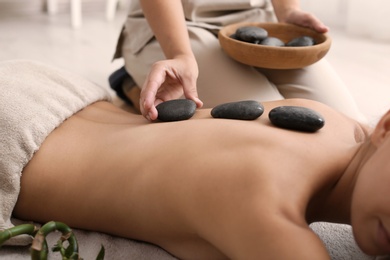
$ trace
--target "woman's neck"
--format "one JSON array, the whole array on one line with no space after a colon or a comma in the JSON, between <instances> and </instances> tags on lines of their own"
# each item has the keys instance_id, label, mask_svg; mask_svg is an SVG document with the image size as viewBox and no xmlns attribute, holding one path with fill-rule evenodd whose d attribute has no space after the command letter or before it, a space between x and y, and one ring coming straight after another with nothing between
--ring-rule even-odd
<instances>
[{"instance_id":1,"label":"woman's neck","mask_svg":"<svg viewBox=\"0 0 390 260\"><path fill-rule=\"evenodd\" d=\"M338 223L350 224L351 215L350 211L355 185L360 173L362 167L375 151L375 148L368 139L364 143L360 144L355 153L352 159L339 179L328 193L323 197L323 201L319 203L322 206L321 213L317 216L320 220Z\"/></svg>"}]
</instances>

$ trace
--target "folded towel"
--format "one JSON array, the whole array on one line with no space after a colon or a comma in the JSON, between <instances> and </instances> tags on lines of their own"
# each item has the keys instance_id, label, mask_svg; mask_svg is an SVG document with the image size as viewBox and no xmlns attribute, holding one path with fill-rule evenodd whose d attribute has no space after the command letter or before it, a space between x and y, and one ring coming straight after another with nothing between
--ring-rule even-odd
<instances>
[{"instance_id":1,"label":"folded towel","mask_svg":"<svg viewBox=\"0 0 390 260\"><path fill-rule=\"evenodd\" d=\"M330 255L332 260L373 260L377 258L375 256L371 256L364 254L355 241L353 235L352 226L344 224L339 224L324 222L317 222L310 225L311 229L318 235L323 242L326 248Z\"/></svg>"},{"instance_id":2,"label":"folded towel","mask_svg":"<svg viewBox=\"0 0 390 260\"><path fill-rule=\"evenodd\" d=\"M10 219L14 207L20 190L20 179L23 169L48 135L66 119L91 103L101 100L111 100L108 91L74 74L33 61L19 60L10 61L0 62L0 142L1 146L0 153L0 230L8 228L13 226ZM15 244L28 242L24 238L17 237L9 242Z\"/></svg>"}]
</instances>

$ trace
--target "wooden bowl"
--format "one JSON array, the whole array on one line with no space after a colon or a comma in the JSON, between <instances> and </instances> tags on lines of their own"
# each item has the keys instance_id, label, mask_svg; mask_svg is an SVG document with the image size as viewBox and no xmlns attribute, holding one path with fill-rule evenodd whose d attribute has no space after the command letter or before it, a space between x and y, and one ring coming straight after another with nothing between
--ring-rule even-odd
<instances>
[{"instance_id":1,"label":"wooden bowl","mask_svg":"<svg viewBox=\"0 0 390 260\"><path fill-rule=\"evenodd\" d=\"M221 29L218 36L221 47L230 57L239 62L247 65L264 68L277 69L293 69L302 68L317 62L325 56L330 48L331 44L331 38L326 34L321 34L311 29L290 24L282 23L238 23L226 26ZM282 47L261 45L238 40L231 37L238 28L244 26L257 26L266 30L269 37L277 37L286 43L297 37L306 36L310 36L315 40L316 44L311 46L289 47L283 46Z\"/></svg>"}]
</instances>

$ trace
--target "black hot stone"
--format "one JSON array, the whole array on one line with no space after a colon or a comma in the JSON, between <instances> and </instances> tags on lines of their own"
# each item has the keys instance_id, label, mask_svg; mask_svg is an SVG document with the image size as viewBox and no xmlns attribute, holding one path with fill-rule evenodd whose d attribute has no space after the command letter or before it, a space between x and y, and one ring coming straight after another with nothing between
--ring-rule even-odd
<instances>
[{"instance_id":1,"label":"black hot stone","mask_svg":"<svg viewBox=\"0 0 390 260\"><path fill-rule=\"evenodd\" d=\"M260 42L268 36L268 32L264 29L259 27L253 26L246 26L242 27L239 27L236 31L235 33L236 39L251 43L256 43L256 44Z\"/></svg>"},{"instance_id":2,"label":"black hot stone","mask_svg":"<svg viewBox=\"0 0 390 260\"><path fill-rule=\"evenodd\" d=\"M194 101L187 99L175 99L177 100L172 100L161 103L160 104L156 106L156 108L158 112L158 119L165 122L176 121L186 120L192 117L194 114L196 110L196 104Z\"/></svg>"},{"instance_id":3,"label":"black hot stone","mask_svg":"<svg viewBox=\"0 0 390 260\"><path fill-rule=\"evenodd\" d=\"M236 34L235 33L231 35L230 34L230 38L237 40L239 40Z\"/></svg>"},{"instance_id":4,"label":"black hot stone","mask_svg":"<svg viewBox=\"0 0 390 260\"><path fill-rule=\"evenodd\" d=\"M241 120L253 120L261 116L264 112L264 108L262 104L256 101L248 100L243 101L232 102L219 105L215 107L211 110L211 114L213 118L238 119Z\"/></svg>"},{"instance_id":5,"label":"black hot stone","mask_svg":"<svg viewBox=\"0 0 390 260\"><path fill-rule=\"evenodd\" d=\"M303 37L298 37L293 39L286 44L286 46L292 47L296 47L309 46L315 45L315 42L313 38L309 36L301 36Z\"/></svg>"},{"instance_id":6,"label":"black hot stone","mask_svg":"<svg viewBox=\"0 0 390 260\"><path fill-rule=\"evenodd\" d=\"M272 123L276 126L282 128L301 131L306 132L314 132L322 128L325 122L323 118L320 114L313 110L308 108L295 106L282 106L272 109L269 113L269 118Z\"/></svg>"},{"instance_id":7,"label":"black hot stone","mask_svg":"<svg viewBox=\"0 0 390 260\"><path fill-rule=\"evenodd\" d=\"M268 37L266 38L259 43L259 44L263 45L272 46L280 47L285 46L285 43L281 40L279 38L273 37Z\"/></svg>"}]
</instances>

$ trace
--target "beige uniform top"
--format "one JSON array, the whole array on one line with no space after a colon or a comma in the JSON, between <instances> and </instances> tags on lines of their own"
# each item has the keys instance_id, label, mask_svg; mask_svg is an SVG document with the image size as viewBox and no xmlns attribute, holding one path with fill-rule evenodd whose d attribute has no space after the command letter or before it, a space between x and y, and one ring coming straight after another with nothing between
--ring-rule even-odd
<instances>
[{"instance_id":1,"label":"beige uniform top","mask_svg":"<svg viewBox=\"0 0 390 260\"><path fill-rule=\"evenodd\" d=\"M240 22L256 22L275 21L272 5L269 0L182 0L184 14L187 21L187 26L194 26L204 28L216 33L221 27L230 24ZM130 3L129 14L123 28L131 37L127 41L129 44L128 49L134 54L140 51L154 36L154 35L144 16L138 0L132 0ZM123 40L123 35L122 33L118 43L115 59L121 57L121 47Z\"/></svg>"}]
</instances>

